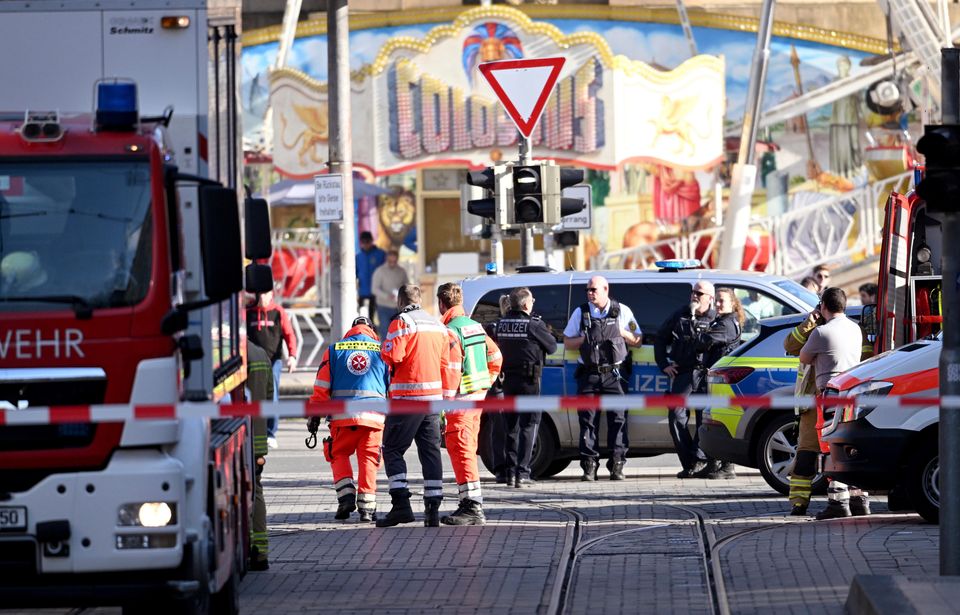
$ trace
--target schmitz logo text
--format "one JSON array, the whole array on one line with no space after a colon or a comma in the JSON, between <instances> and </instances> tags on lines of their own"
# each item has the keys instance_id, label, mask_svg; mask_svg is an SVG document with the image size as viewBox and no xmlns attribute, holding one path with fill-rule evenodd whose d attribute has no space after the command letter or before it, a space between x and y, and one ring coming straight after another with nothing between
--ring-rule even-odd
<instances>
[{"instance_id":1,"label":"schmitz logo text","mask_svg":"<svg viewBox=\"0 0 960 615\"><path fill-rule=\"evenodd\" d=\"M45 334L41 330L21 329L12 329L0 334L0 359L37 359L81 358L85 356L79 345L83 340L83 334L81 330L72 328L63 330L54 330Z\"/></svg>"},{"instance_id":2,"label":"schmitz logo text","mask_svg":"<svg viewBox=\"0 0 960 615\"><path fill-rule=\"evenodd\" d=\"M141 34L152 34L154 31L154 20L150 17L116 17L109 20L109 34L114 35Z\"/></svg>"}]
</instances>

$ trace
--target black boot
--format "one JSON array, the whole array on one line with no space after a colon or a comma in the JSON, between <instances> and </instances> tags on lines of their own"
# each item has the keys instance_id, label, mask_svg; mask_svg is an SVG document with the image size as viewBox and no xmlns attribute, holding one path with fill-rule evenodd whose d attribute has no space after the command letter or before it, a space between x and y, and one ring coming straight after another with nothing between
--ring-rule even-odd
<instances>
[{"instance_id":1,"label":"black boot","mask_svg":"<svg viewBox=\"0 0 960 615\"><path fill-rule=\"evenodd\" d=\"M415 518L410 503L410 493L408 489L403 488L397 489L390 489L391 500L392 508L384 518L377 519L376 524L377 527L392 527L402 523L407 523L414 522Z\"/></svg>"},{"instance_id":2,"label":"black boot","mask_svg":"<svg viewBox=\"0 0 960 615\"><path fill-rule=\"evenodd\" d=\"M720 469L717 478L724 479L736 479L735 467L733 463L728 461L722 461Z\"/></svg>"},{"instance_id":3,"label":"black boot","mask_svg":"<svg viewBox=\"0 0 960 615\"><path fill-rule=\"evenodd\" d=\"M850 506L848 501L832 500L828 500L827 507L816 515L816 520L822 520L844 518L852 516Z\"/></svg>"},{"instance_id":4,"label":"black boot","mask_svg":"<svg viewBox=\"0 0 960 615\"><path fill-rule=\"evenodd\" d=\"M581 481L597 481L597 472L599 464L597 459L586 457L580 460L580 464L584 472Z\"/></svg>"},{"instance_id":5,"label":"black boot","mask_svg":"<svg viewBox=\"0 0 960 615\"><path fill-rule=\"evenodd\" d=\"M871 513L869 500L869 496L865 494L861 495L851 496L849 503L850 510L853 516L869 516Z\"/></svg>"},{"instance_id":6,"label":"black boot","mask_svg":"<svg viewBox=\"0 0 960 615\"><path fill-rule=\"evenodd\" d=\"M448 516L442 517L441 522L446 525L485 525L485 517L480 503L470 499L463 499L455 512Z\"/></svg>"},{"instance_id":7,"label":"black boot","mask_svg":"<svg viewBox=\"0 0 960 615\"><path fill-rule=\"evenodd\" d=\"M258 547L254 546L251 547L250 558L248 568L251 571L265 571L269 569L268 556L260 554Z\"/></svg>"},{"instance_id":8,"label":"black boot","mask_svg":"<svg viewBox=\"0 0 960 615\"><path fill-rule=\"evenodd\" d=\"M439 527L440 523L439 516L439 509L441 502L440 498L432 497L424 500L425 509L424 526L427 527Z\"/></svg>"},{"instance_id":9,"label":"black boot","mask_svg":"<svg viewBox=\"0 0 960 615\"><path fill-rule=\"evenodd\" d=\"M713 459L709 459L700 470L693 473L691 478L703 479L707 479L720 471L721 463L719 460Z\"/></svg>"},{"instance_id":10,"label":"black boot","mask_svg":"<svg viewBox=\"0 0 960 615\"><path fill-rule=\"evenodd\" d=\"M610 480L615 481L625 480L623 469L625 464L625 460L621 458L612 458L607 462L606 466L610 473Z\"/></svg>"},{"instance_id":11,"label":"black boot","mask_svg":"<svg viewBox=\"0 0 960 615\"><path fill-rule=\"evenodd\" d=\"M792 504L790 516L797 516L806 517L807 515L808 503L801 503L797 502Z\"/></svg>"},{"instance_id":12,"label":"black boot","mask_svg":"<svg viewBox=\"0 0 960 615\"><path fill-rule=\"evenodd\" d=\"M706 464L701 461L697 461L690 467L682 470L675 476L680 479L685 479L694 478L694 476L704 470Z\"/></svg>"},{"instance_id":13,"label":"black boot","mask_svg":"<svg viewBox=\"0 0 960 615\"><path fill-rule=\"evenodd\" d=\"M356 494L347 494L338 498L339 505L334 519L340 520L344 520L348 519L351 513L356 510Z\"/></svg>"},{"instance_id":14,"label":"black boot","mask_svg":"<svg viewBox=\"0 0 960 615\"><path fill-rule=\"evenodd\" d=\"M359 509L359 521L362 523L368 523L375 522L377 519L376 513L374 510L364 509Z\"/></svg>"}]
</instances>

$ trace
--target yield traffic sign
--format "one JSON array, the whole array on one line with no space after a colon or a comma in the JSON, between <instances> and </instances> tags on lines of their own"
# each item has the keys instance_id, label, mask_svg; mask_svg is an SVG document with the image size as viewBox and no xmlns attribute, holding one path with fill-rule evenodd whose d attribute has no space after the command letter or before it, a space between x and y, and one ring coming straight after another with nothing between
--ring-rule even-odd
<instances>
[{"instance_id":1,"label":"yield traffic sign","mask_svg":"<svg viewBox=\"0 0 960 615\"><path fill-rule=\"evenodd\" d=\"M480 64L479 69L524 137L528 137L537 123L565 62L563 57L499 61Z\"/></svg>"}]
</instances>

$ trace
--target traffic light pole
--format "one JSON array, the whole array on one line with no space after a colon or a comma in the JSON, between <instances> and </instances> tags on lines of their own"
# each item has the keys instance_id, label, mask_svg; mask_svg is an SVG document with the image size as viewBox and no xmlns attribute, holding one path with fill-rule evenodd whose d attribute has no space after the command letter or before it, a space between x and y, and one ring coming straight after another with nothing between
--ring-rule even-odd
<instances>
[{"instance_id":1,"label":"traffic light pole","mask_svg":"<svg viewBox=\"0 0 960 615\"><path fill-rule=\"evenodd\" d=\"M528 266L532 264L534 247L532 230L529 226L525 226L520 236L521 246L521 266ZM532 160L530 138L519 134L519 165L530 165Z\"/></svg>"},{"instance_id":2,"label":"traffic light pole","mask_svg":"<svg viewBox=\"0 0 960 615\"><path fill-rule=\"evenodd\" d=\"M939 416L940 550L940 573L944 576L960 576L960 408L941 406ZM956 324L960 316L960 242L944 241L944 250L942 255L943 343L940 359L940 392L942 397L960 395L960 328ZM942 77L941 82L942 124L960 124L960 49L942 49ZM942 232L944 238L960 237L960 213L953 209L945 212Z\"/></svg>"}]
</instances>

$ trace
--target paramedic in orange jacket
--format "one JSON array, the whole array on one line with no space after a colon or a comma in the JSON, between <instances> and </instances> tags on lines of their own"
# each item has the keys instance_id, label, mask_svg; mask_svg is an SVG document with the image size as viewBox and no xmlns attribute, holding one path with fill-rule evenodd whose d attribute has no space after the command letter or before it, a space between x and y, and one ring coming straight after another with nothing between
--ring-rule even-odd
<instances>
[{"instance_id":1,"label":"paramedic in orange jacket","mask_svg":"<svg viewBox=\"0 0 960 615\"><path fill-rule=\"evenodd\" d=\"M391 400L443 400L443 390L456 388L455 374L449 369L450 353L449 337L445 325L421 308L421 290L417 285L405 284L398 289L398 313L390 324L380 354L391 371L389 393ZM422 469L425 513L424 526L439 527L439 508L443 493L439 419L439 414L388 414L386 419L383 452L389 483L392 507L386 517L377 520L377 527L389 527L414 521L404 454L415 440Z\"/></svg>"},{"instance_id":2,"label":"paramedic in orange jacket","mask_svg":"<svg viewBox=\"0 0 960 615\"><path fill-rule=\"evenodd\" d=\"M483 400L501 370L502 357L498 347L486 334L481 324L467 317L462 306L462 289L458 284L446 283L439 287L437 296L443 323L447 326L450 337L450 369L457 373L455 390L444 390L444 397L461 400ZM441 519L442 523L449 525L484 525L485 518L482 508L482 497L477 459L477 453L481 416L480 408L449 411L446 416L445 443L452 463L458 486L460 501L457 510L452 514Z\"/></svg>"},{"instance_id":3,"label":"paramedic in orange jacket","mask_svg":"<svg viewBox=\"0 0 960 615\"><path fill-rule=\"evenodd\" d=\"M324 455L331 464L339 504L335 519L344 520L355 510L359 509L360 522L376 521L376 476L380 463L380 449L383 433L385 415L381 412L361 410L330 418L330 440L324 440ZM384 400L387 392L388 370L380 355L381 346L368 318L360 317L355 319L343 339L325 350L317 375L310 402L322 402L331 399ZM355 486L350 458L354 453L358 457L359 489ZM319 417L312 417L311 421L319 421Z\"/></svg>"}]
</instances>

